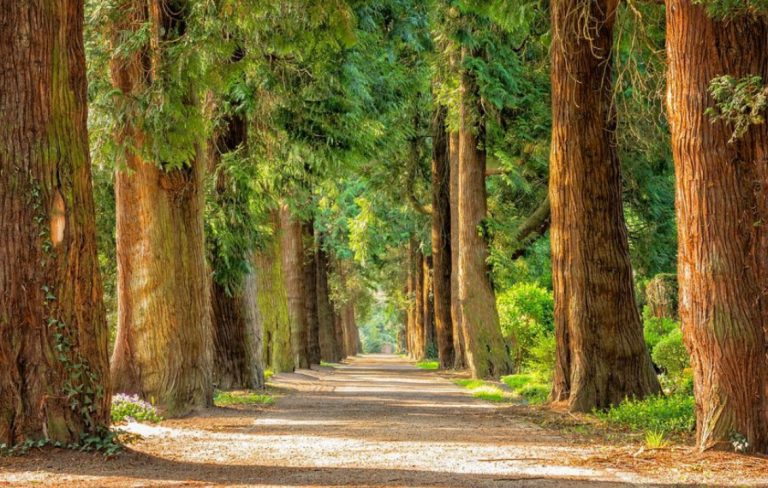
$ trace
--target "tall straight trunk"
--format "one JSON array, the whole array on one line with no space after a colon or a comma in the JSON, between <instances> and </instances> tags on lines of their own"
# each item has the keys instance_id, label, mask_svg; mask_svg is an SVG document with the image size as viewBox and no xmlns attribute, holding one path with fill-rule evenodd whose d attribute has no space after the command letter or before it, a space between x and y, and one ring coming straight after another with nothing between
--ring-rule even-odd
<instances>
[{"instance_id":1,"label":"tall straight trunk","mask_svg":"<svg viewBox=\"0 0 768 488\"><path fill-rule=\"evenodd\" d=\"M305 369L309 367L308 342L308 335L305 308L304 258L302 225L300 221L292 216L287 206L283 205L280 210L281 239L282 243L283 272L288 300L288 307L291 331L291 342L294 359L294 363L297 368Z\"/></svg>"},{"instance_id":2,"label":"tall straight trunk","mask_svg":"<svg viewBox=\"0 0 768 488\"><path fill-rule=\"evenodd\" d=\"M434 323L435 327L437 352L441 369L453 368L455 360L454 353L453 325L451 313L451 236L450 199L450 169L448 139L446 129L446 108L441 106L437 109L433 123L432 188L432 240Z\"/></svg>"},{"instance_id":3,"label":"tall straight trunk","mask_svg":"<svg viewBox=\"0 0 768 488\"><path fill-rule=\"evenodd\" d=\"M345 343L345 355L348 357L355 356L358 352L359 338L356 321L355 307L354 302L350 300L342 306L341 313L340 312L342 326L344 331Z\"/></svg>"},{"instance_id":4,"label":"tall straight trunk","mask_svg":"<svg viewBox=\"0 0 768 488\"><path fill-rule=\"evenodd\" d=\"M552 5L553 44L552 51L552 99L553 123L549 191L552 217L551 236L557 351L552 400L566 402L571 411L589 411L617 404L629 397L642 397L660 390L643 337L642 326L635 301L626 229L623 216L620 167L616 147L615 133L616 125L612 102L611 57L616 0L599 0L586 4L578 0L556 0ZM579 9L586 9L590 10L581 16L572 14Z\"/></svg>"},{"instance_id":5,"label":"tall straight trunk","mask_svg":"<svg viewBox=\"0 0 768 488\"><path fill-rule=\"evenodd\" d=\"M425 357L433 358L433 351L436 352L436 334L433 293L432 260L432 256L423 256L422 263L424 280L422 288L423 298L424 330Z\"/></svg>"},{"instance_id":6,"label":"tall straight trunk","mask_svg":"<svg viewBox=\"0 0 768 488\"><path fill-rule=\"evenodd\" d=\"M512 372L512 366L509 354L501 333L494 292L490 278L490 270L487 263L488 247L482 225L487 213L485 179L486 155L484 147L485 139L484 121L478 113L481 104L477 81L472 73L465 69L461 76L461 98L459 143L458 206L459 253L458 264L459 295L466 364L475 378L497 377ZM470 54L466 47L461 54L466 59Z\"/></svg>"},{"instance_id":7,"label":"tall straight trunk","mask_svg":"<svg viewBox=\"0 0 768 488\"><path fill-rule=\"evenodd\" d=\"M412 346L411 355L413 359L418 360L425 359L426 355L425 303L424 285L425 281L424 267L423 263L424 259L423 253L417 248L414 256L413 267L413 294L414 296L412 334Z\"/></svg>"},{"instance_id":8,"label":"tall straight trunk","mask_svg":"<svg viewBox=\"0 0 768 488\"><path fill-rule=\"evenodd\" d=\"M203 228L203 181L205 170L204 156L198 146L196 155L186 167L167 171L160 168L161 161L146 161L134 148L142 148L148 136L129 119L116 135L118 142L127 146L122 163L125 169L117 172L115 185L116 197L118 280L118 328L111 368L114 391L135 393L154 401L167 416L182 415L195 408L210 406L212 402L213 341L210 312L210 287L206 270ZM161 27L178 21L178 12L172 12L153 1L148 9L141 1L125 0L121 5L122 11L114 30L116 39L148 22L153 26L150 44L126 57L112 58L111 71L114 86L126 95L136 94L151 86L156 75L156 62L162 55L159 45L170 33ZM187 103L194 103L191 94Z\"/></svg>"},{"instance_id":9,"label":"tall straight trunk","mask_svg":"<svg viewBox=\"0 0 768 488\"><path fill-rule=\"evenodd\" d=\"M453 339L454 361L453 368L462 370L466 365L460 302L459 301L459 277L458 273L459 251L459 213L458 209L459 195L459 132L449 132L448 137L449 173L450 234L450 311L453 330L452 335Z\"/></svg>"},{"instance_id":10,"label":"tall straight trunk","mask_svg":"<svg viewBox=\"0 0 768 488\"><path fill-rule=\"evenodd\" d=\"M320 242L318 244L316 258L316 285L318 312L319 344L320 350L320 356L322 360L330 362L335 362L342 359L339 344L337 343L336 336L333 305L330 300L328 279L329 267L329 262L328 257Z\"/></svg>"},{"instance_id":11,"label":"tall straight trunk","mask_svg":"<svg viewBox=\"0 0 768 488\"><path fill-rule=\"evenodd\" d=\"M303 262L305 291L305 318L307 326L307 345L308 359L310 364L320 364L321 359L320 340L319 307L317 288L317 248L315 237L314 225L312 220L308 220L302 224L303 235L304 263Z\"/></svg>"},{"instance_id":12,"label":"tall straight trunk","mask_svg":"<svg viewBox=\"0 0 768 488\"><path fill-rule=\"evenodd\" d=\"M258 307L258 320L262 331L263 351L263 364L277 373L282 372L289 372L294 370L294 359L291 344L291 331L288 307L288 300L283 277L282 262L281 229L278 212L274 211L271 216L271 226L274 230L274 235L266 247L255 255L254 262L254 272L256 276L256 288Z\"/></svg>"},{"instance_id":13,"label":"tall straight trunk","mask_svg":"<svg viewBox=\"0 0 768 488\"><path fill-rule=\"evenodd\" d=\"M109 425L108 337L97 258L94 210L86 120L86 73L83 40L83 2L18 2L0 1L0 51L3 65L0 69L0 291L0 389L3 398L0 408L0 442L11 446L27 440L48 439L65 443L79 443L82 436L100 435Z\"/></svg>"},{"instance_id":14,"label":"tall straight trunk","mask_svg":"<svg viewBox=\"0 0 768 488\"><path fill-rule=\"evenodd\" d=\"M261 364L262 344L262 333L260 326L257 297L256 277L254 273L248 273L239 289L232 295L220 285L213 281L212 294L215 354L214 369L214 384L221 389L246 388L258 388L264 385L263 369Z\"/></svg>"},{"instance_id":15,"label":"tall straight trunk","mask_svg":"<svg viewBox=\"0 0 768 488\"><path fill-rule=\"evenodd\" d=\"M721 121L713 123L704 111L715 103L707 93L710 81L717 76L730 75L737 79L758 74L768 83L768 20L748 14L736 15L726 21L715 21L708 17L703 7L686 0L669 0L667 4L668 108L676 173L676 205L678 228L678 249L679 308L686 345L691 353L696 403L697 439L700 448L730 448L730 436L737 434L746 437L751 451L768 452L768 359L766 355L768 327L768 302L764 294L768 286L768 233L764 230L768 217L768 125L752 125L742 138L729 143L734 127Z\"/></svg>"}]
</instances>

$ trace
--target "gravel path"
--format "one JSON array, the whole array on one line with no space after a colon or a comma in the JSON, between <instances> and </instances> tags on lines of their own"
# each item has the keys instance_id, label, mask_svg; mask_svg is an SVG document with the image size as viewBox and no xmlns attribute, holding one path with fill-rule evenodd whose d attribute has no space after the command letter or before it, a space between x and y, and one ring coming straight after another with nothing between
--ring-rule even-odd
<instances>
[{"instance_id":1,"label":"gravel path","mask_svg":"<svg viewBox=\"0 0 768 488\"><path fill-rule=\"evenodd\" d=\"M683 486L693 485L664 485L631 472L581 466L576 460L597 454L601 447L579 445L504 412L506 407L477 400L436 373L420 370L396 356L371 355L351 359L341 367L279 375L272 379L275 387L284 394L275 405L255 408L213 408L184 419L169 420L157 425L129 424L126 429L142 437L125 453L109 461L98 455L58 451L32 454L21 458L0 460L0 485L29 486L143 487L148 486L270 486L315 487L321 486L542 487Z\"/></svg>"}]
</instances>

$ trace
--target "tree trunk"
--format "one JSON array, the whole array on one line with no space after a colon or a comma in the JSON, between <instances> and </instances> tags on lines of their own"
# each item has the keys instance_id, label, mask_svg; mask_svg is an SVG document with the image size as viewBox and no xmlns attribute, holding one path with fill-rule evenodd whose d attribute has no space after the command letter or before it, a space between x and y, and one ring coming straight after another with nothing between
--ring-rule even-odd
<instances>
[{"instance_id":1,"label":"tree trunk","mask_svg":"<svg viewBox=\"0 0 768 488\"><path fill-rule=\"evenodd\" d=\"M0 390L3 394L0 409L0 442L11 446L28 440L47 439L64 443L80 443L82 435L101 435L109 425L108 336L96 250L95 222L86 121L86 73L83 42L83 2L5 2L0 5L0 126L0 291Z\"/></svg>"},{"instance_id":2,"label":"tree trunk","mask_svg":"<svg viewBox=\"0 0 768 488\"><path fill-rule=\"evenodd\" d=\"M447 110L441 106L437 110L433 126L432 187L432 244L434 319L437 351L441 369L448 369L454 366L453 324L451 316L451 240L450 197L450 170L449 153L445 119Z\"/></svg>"},{"instance_id":3,"label":"tree trunk","mask_svg":"<svg viewBox=\"0 0 768 488\"><path fill-rule=\"evenodd\" d=\"M768 24L765 19L746 14L720 21L710 20L702 6L686 0L668 0L667 5L668 107L676 172L676 204L678 227L678 275L680 291L679 309L686 344L692 356L698 444L701 449L729 449L731 435L738 434L746 438L752 451L768 452L768 360L765 355L768 330L768 303L764 294L768 286L768 235L765 230L768 213L766 197L768 182L768 125L752 125L743 137L729 144L734 127L721 121L713 123L704 111L715 104L708 94L709 81L720 75L731 75L737 79L756 74L768 82Z\"/></svg>"},{"instance_id":4,"label":"tree trunk","mask_svg":"<svg viewBox=\"0 0 768 488\"><path fill-rule=\"evenodd\" d=\"M263 362L265 366L270 368L276 373L294 371L293 351L291 345L291 331L288 307L288 300L283 277L281 249L281 230L278 214L276 210L271 217L272 227L275 231L271 241L262 251L256 254L254 261L254 269L256 280L259 324L263 334Z\"/></svg>"},{"instance_id":5,"label":"tree trunk","mask_svg":"<svg viewBox=\"0 0 768 488\"><path fill-rule=\"evenodd\" d=\"M436 334L433 293L432 260L432 256L424 256L422 260L423 272L423 300L425 357L433 359L436 353Z\"/></svg>"},{"instance_id":6,"label":"tree trunk","mask_svg":"<svg viewBox=\"0 0 768 488\"><path fill-rule=\"evenodd\" d=\"M310 364L320 364L321 359L320 340L319 314L317 286L317 246L315 242L315 235L313 222L309 220L302 225L303 233L304 264L303 262L304 273L305 295L305 318L307 326L307 339L308 359Z\"/></svg>"},{"instance_id":7,"label":"tree trunk","mask_svg":"<svg viewBox=\"0 0 768 488\"><path fill-rule=\"evenodd\" d=\"M336 362L342 359L341 351L336 339L335 320L333 306L330 300L328 279L329 267L329 262L328 257L325 251L322 247L322 243L318 243L317 254L317 288L319 340L320 351L322 360L330 362Z\"/></svg>"},{"instance_id":8,"label":"tree trunk","mask_svg":"<svg viewBox=\"0 0 768 488\"><path fill-rule=\"evenodd\" d=\"M459 198L459 132L450 132L448 136L449 170L450 222L450 257L451 261L450 276L450 304L451 320L453 328L453 348L455 357L453 367L458 370L466 367L465 351L459 294L458 264L459 260L459 210L458 206Z\"/></svg>"},{"instance_id":9,"label":"tree trunk","mask_svg":"<svg viewBox=\"0 0 768 488\"><path fill-rule=\"evenodd\" d=\"M118 279L118 328L111 370L115 391L138 394L155 402L166 416L183 415L195 408L211 406L212 402L213 341L210 312L210 286L206 270L203 229L203 182L205 167L203 154L198 146L196 155L187 167L166 171L160 168L161 162L145 160L130 148L142 148L148 136L129 119L116 136L119 143L127 145L122 163L128 171L118 171L115 184L116 200ZM153 37L151 44L125 58L113 58L111 66L113 85L125 95L139 94L153 83L156 66L145 67L145 62L154 63L160 56L157 37ZM167 16L177 15L153 3L151 9L145 9L142 2L125 1L122 5L123 11L114 30L116 40L126 30L135 30L148 21L153 25L153 36L169 34L160 27L172 22Z\"/></svg>"},{"instance_id":10,"label":"tree trunk","mask_svg":"<svg viewBox=\"0 0 768 488\"><path fill-rule=\"evenodd\" d=\"M283 205L280 210L280 216L283 268L283 272L288 300L288 306L291 334L291 342L295 367L306 370L309 366L308 347L308 334L305 307L304 254L302 243L303 234L301 222L297 219L293 218L287 206Z\"/></svg>"},{"instance_id":11,"label":"tree trunk","mask_svg":"<svg viewBox=\"0 0 768 488\"><path fill-rule=\"evenodd\" d=\"M586 5L578 0L556 0L552 6L553 44L552 51L552 87L553 127L549 191L552 218L551 235L557 354L552 400L566 402L571 411L588 411L617 404L629 397L642 397L660 391L643 338L642 326L635 302L626 230L623 216L620 168L616 149L611 72L612 29L616 5L615 0L601 0L590 3L585 19L572 13Z\"/></svg>"},{"instance_id":12,"label":"tree trunk","mask_svg":"<svg viewBox=\"0 0 768 488\"><path fill-rule=\"evenodd\" d=\"M488 250L483 223L487 212L485 179L486 154L484 149L485 137L484 123L477 114L480 104L478 84L473 74L465 70L461 76L461 124L459 136L458 215L459 247L458 274L461 316L465 348L465 359L474 378L496 377L512 372L512 366L508 351L501 334L498 313L487 260ZM469 53L464 48L463 57L467 57Z\"/></svg>"},{"instance_id":13,"label":"tree trunk","mask_svg":"<svg viewBox=\"0 0 768 488\"><path fill-rule=\"evenodd\" d=\"M423 262L425 258L417 246L414 256L413 267L413 294L414 296L412 334L412 346L411 355L414 360L423 360L426 356L425 313L425 300L424 287L425 279Z\"/></svg>"}]
</instances>

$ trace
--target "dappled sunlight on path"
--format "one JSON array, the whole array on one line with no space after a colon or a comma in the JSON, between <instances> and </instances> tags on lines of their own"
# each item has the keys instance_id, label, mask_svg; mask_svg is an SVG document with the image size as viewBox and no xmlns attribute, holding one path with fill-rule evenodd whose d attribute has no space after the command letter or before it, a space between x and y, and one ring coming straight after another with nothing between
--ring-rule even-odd
<instances>
[{"instance_id":1,"label":"dappled sunlight on path","mask_svg":"<svg viewBox=\"0 0 768 488\"><path fill-rule=\"evenodd\" d=\"M579 466L570 460L599 452L599 447L578 446L551 432L505 413L506 406L476 400L438 374L420 370L397 356L370 355L351 359L339 367L277 375L271 380L276 389L284 394L275 405L265 407L208 409L188 418L164 421L159 425L129 423L125 429L142 437L128 452L109 462L96 455L56 451L51 455L35 454L3 463L0 480L15 484L90 486L443 486L549 486L556 487L619 486L663 486L633 473Z\"/></svg>"}]
</instances>

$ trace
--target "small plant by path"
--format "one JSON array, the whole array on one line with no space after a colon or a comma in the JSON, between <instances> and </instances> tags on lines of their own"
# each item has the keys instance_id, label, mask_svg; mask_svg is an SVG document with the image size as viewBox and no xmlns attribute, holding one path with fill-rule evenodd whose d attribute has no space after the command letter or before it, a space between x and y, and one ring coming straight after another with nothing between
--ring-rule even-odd
<instances>
[{"instance_id":1,"label":"small plant by path","mask_svg":"<svg viewBox=\"0 0 768 488\"><path fill-rule=\"evenodd\" d=\"M257 392L249 390L240 390L236 391L216 391L214 398L214 404L218 407L223 407L235 405L269 405L273 404L275 400L272 395L261 392Z\"/></svg>"},{"instance_id":2,"label":"small plant by path","mask_svg":"<svg viewBox=\"0 0 768 488\"><path fill-rule=\"evenodd\" d=\"M473 397L492 402L502 403L509 402L514 402L519 400L518 396L512 392L504 390L498 386L490 382L474 379L457 379L454 383L469 390Z\"/></svg>"},{"instance_id":3,"label":"small plant by path","mask_svg":"<svg viewBox=\"0 0 768 488\"><path fill-rule=\"evenodd\" d=\"M436 360L423 360L416 363L416 366L421 369L426 370L435 370L439 369L439 362Z\"/></svg>"}]
</instances>

